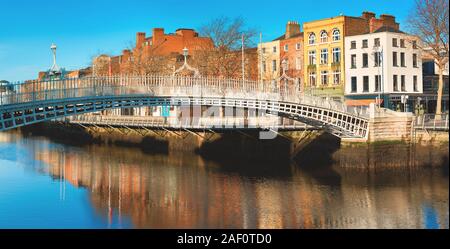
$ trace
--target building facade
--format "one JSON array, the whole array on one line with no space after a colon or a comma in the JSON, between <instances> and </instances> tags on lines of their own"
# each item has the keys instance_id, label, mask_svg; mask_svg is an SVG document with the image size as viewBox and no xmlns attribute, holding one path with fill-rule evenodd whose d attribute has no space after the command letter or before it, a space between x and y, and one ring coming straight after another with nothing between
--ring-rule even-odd
<instances>
[{"instance_id":1,"label":"building facade","mask_svg":"<svg viewBox=\"0 0 450 249\"><path fill-rule=\"evenodd\" d=\"M305 69L304 74L305 90L314 95L333 98L342 101L344 97L345 73L346 65L345 67L344 38L348 36L370 33L383 26L391 27L397 30L399 25L395 21L395 17L388 15L381 15L379 19L376 18L374 13L364 11L361 17L340 16L309 22L304 23L304 34L305 38L304 53L304 63Z\"/></svg>"},{"instance_id":2,"label":"building facade","mask_svg":"<svg viewBox=\"0 0 450 249\"><path fill-rule=\"evenodd\" d=\"M278 40L262 43L258 44L258 53L259 61L258 66L261 80L265 82L270 82L276 79L280 76L281 69L280 71L280 41Z\"/></svg>"},{"instance_id":3,"label":"building facade","mask_svg":"<svg viewBox=\"0 0 450 249\"><path fill-rule=\"evenodd\" d=\"M259 78L266 82L270 82L273 86L275 80L279 79L283 72L283 66L286 66L286 74L288 77L298 79L300 88L303 77L303 32L301 32L301 28L299 23L294 21L289 21L286 26L285 34L270 42L262 43L258 45L258 68ZM292 85L295 82L291 82Z\"/></svg>"},{"instance_id":4,"label":"building facade","mask_svg":"<svg viewBox=\"0 0 450 249\"><path fill-rule=\"evenodd\" d=\"M345 51L346 79L345 92L346 101L347 105L366 106L380 98L379 102L382 106L396 110L403 109L405 107L401 102L402 95L408 96L409 110L413 107L417 98L421 96L423 92L421 51L418 45L419 39L415 37L396 30L391 28L382 27L372 33L345 37Z\"/></svg>"},{"instance_id":5,"label":"building facade","mask_svg":"<svg viewBox=\"0 0 450 249\"><path fill-rule=\"evenodd\" d=\"M211 38L207 37L200 37L196 30L183 28L179 29L174 33L166 34L163 28L153 28L151 37L146 37L146 32L140 32L136 33L136 39L135 46L130 49L124 49L121 55L115 56L101 55L93 60L93 71L94 75L106 75L129 74L167 73L172 72L184 48L188 49L190 54L192 55L201 50L206 50L214 48L214 44Z\"/></svg>"},{"instance_id":6,"label":"building facade","mask_svg":"<svg viewBox=\"0 0 450 249\"><path fill-rule=\"evenodd\" d=\"M420 102L423 106L425 113L435 113L436 111L437 100L439 81L438 69L433 59L422 57L423 79L423 96L421 96L421 102ZM442 99L441 110L443 113L448 112L449 108L449 83L448 62L443 71L443 80Z\"/></svg>"},{"instance_id":7,"label":"building facade","mask_svg":"<svg viewBox=\"0 0 450 249\"><path fill-rule=\"evenodd\" d=\"M300 25L298 22L290 21L286 26L286 31L284 35L278 38L280 42L280 51L281 73L283 73L283 64L287 65L286 66L286 73L288 77L299 79L300 86L302 86L303 76L303 32L300 31Z\"/></svg>"}]
</instances>

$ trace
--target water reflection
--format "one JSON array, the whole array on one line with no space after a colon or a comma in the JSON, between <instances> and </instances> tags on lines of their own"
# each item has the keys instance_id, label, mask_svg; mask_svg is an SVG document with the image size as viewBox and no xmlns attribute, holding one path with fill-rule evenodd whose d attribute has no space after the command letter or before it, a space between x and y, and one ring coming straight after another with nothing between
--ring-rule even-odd
<instances>
[{"instance_id":1,"label":"water reflection","mask_svg":"<svg viewBox=\"0 0 450 249\"><path fill-rule=\"evenodd\" d=\"M9 144L18 151L7 154L0 146L0 159L24 164L40 173L48 174L59 183L60 199L68 198L67 187L87 190L85 194L94 213L101 217L101 226L112 227L159 228L448 228L448 177L439 168L422 166L442 163L434 158L449 152L432 150L432 156L414 155L408 155L409 162L389 159L387 151L370 152L365 149L367 155L356 149L342 149L334 155L336 163L325 168L291 166L283 177L251 176L235 171L222 171L220 165L205 161L201 157L189 154L148 155L137 149L102 146L73 147L51 143L45 139L29 138L25 139L13 134L1 134L0 144ZM9 214L0 206L0 217ZM398 151L391 153L394 158L399 158ZM376 158L377 153L382 153L386 157ZM53 216L43 211L41 215ZM389 167L377 167L382 164ZM29 155L23 156L25 150Z\"/></svg>"}]
</instances>

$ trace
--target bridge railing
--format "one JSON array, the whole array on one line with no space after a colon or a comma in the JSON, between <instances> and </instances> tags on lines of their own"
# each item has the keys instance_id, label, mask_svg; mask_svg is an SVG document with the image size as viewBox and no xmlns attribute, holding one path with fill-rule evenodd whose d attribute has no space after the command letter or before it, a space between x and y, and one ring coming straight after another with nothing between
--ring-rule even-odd
<instances>
[{"instance_id":1,"label":"bridge railing","mask_svg":"<svg viewBox=\"0 0 450 249\"><path fill-rule=\"evenodd\" d=\"M414 117L414 128L416 129L433 130L449 130L449 114L447 113L445 114L425 114L417 116Z\"/></svg>"},{"instance_id":2,"label":"bridge railing","mask_svg":"<svg viewBox=\"0 0 450 249\"><path fill-rule=\"evenodd\" d=\"M210 77L162 76L158 75L148 75L146 76L121 76L89 77L68 79L41 81L29 81L21 83L13 84L10 91L4 92L0 95L0 107L5 107L11 104L27 103L29 102L87 97L100 96L135 95L180 96L225 97L279 101L297 103L330 109L347 113L351 113L357 116L368 117L367 108L350 107L341 102L310 95L299 91L294 85L282 86L281 83L275 85L271 82L266 82L237 79L229 79Z\"/></svg>"}]
</instances>

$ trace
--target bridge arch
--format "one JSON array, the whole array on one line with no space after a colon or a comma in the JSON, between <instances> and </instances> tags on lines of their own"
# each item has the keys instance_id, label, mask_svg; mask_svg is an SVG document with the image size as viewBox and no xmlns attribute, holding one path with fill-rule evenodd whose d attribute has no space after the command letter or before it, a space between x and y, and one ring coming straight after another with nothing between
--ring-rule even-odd
<instances>
[{"instance_id":1,"label":"bridge arch","mask_svg":"<svg viewBox=\"0 0 450 249\"><path fill-rule=\"evenodd\" d=\"M295 120L323 129L328 132L339 137L349 137L366 138L368 134L368 118L346 109L339 109L337 105L312 98L289 95L281 95L277 92L264 91L264 86L261 87L260 82L242 82L235 80L200 79L181 77L140 77L119 79L112 77L101 77L103 78L74 79L47 82L43 85L34 83L26 85L28 89L41 88L37 91L23 91L23 86L8 96L9 103L0 105L0 130L4 130L58 118L118 108L168 105L173 106L185 106L190 105L246 108L262 111Z\"/></svg>"}]
</instances>

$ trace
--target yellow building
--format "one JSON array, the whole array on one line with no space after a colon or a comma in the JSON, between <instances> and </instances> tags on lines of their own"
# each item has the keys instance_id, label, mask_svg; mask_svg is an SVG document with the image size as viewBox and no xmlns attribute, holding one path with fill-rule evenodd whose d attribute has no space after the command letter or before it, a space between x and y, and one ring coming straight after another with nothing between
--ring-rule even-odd
<instances>
[{"instance_id":1,"label":"yellow building","mask_svg":"<svg viewBox=\"0 0 450 249\"><path fill-rule=\"evenodd\" d=\"M344 36L360 34L369 32L369 22L363 13L363 17L358 17L340 16L304 23L304 64L306 68L304 75L305 91L317 96L330 97L337 99L343 99L344 93L345 68L344 61Z\"/></svg>"}]
</instances>

